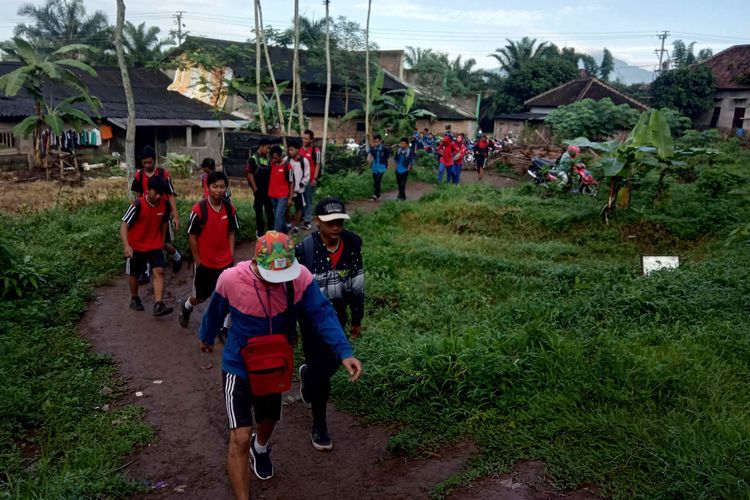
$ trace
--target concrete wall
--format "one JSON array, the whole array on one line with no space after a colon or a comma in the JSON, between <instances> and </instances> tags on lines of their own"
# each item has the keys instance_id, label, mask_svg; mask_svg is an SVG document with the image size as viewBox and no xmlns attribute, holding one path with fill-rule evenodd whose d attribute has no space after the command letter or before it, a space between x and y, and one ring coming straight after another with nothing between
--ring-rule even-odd
<instances>
[{"instance_id":1,"label":"concrete wall","mask_svg":"<svg viewBox=\"0 0 750 500\"><path fill-rule=\"evenodd\" d=\"M745 108L743 127L746 131L750 131L750 89L746 90L721 90L716 92L714 99L714 107L709 110L700 117L696 122L697 127L710 127L715 108L720 108L719 119L715 127L731 134L734 130L732 124L736 108Z\"/></svg>"},{"instance_id":2,"label":"concrete wall","mask_svg":"<svg viewBox=\"0 0 750 500\"><path fill-rule=\"evenodd\" d=\"M520 137L522 131L526 122L521 120L495 120L492 133L493 137L500 138L504 137L507 133L512 133L516 138Z\"/></svg>"},{"instance_id":3,"label":"concrete wall","mask_svg":"<svg viewBox=\"0 0 750 500\"><path fill-rule=\"evenodd\" d=\"M422 130L427 127L433 134L443 135L448 124L451 124L451 130L454 135L461 133L473 138L476 132L476 124L474 120L467 119L465 120L431 120L427 118L423 119L418 119L416 123L417 130Z\"/></svg>"}]
</instances>

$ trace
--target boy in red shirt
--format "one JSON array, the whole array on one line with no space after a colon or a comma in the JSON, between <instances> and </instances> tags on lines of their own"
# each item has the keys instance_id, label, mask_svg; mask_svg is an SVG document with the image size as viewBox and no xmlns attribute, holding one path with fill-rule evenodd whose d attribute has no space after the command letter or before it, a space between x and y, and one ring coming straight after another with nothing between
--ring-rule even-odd
<instances>
[{"instance_id":1,"label":"boy in red shirt","mask_svg":"<svg viewBox=\"0 0 750 500\"><path fill-rule=\"evenodd\" d=\"M282 160L282 152L280 146L275 146L271 148L270 177L268 194L271 199L274 210L274 230L283 233L287 233L286 216L288 208L292 205L293 197L293 182L291 174L291 167L289 163Z\"/></svg>"},{"instance_id":2,"label":"boy in red shirt","mask_svg":"<svg viewBox=\"0 0 750 500\"><path fill-rule=\"evenodd\" d=\"M438 184L442 184L443 176L447 170L448 182L450 182L452 178L452 174L454 166L454 157L458 151L450 135L445 135L438 148L439 163L438 180Z\"/></svg>"},{"instance_id":3,"label":"boy in red shirt","mask_svg":"<svg viewBox=\"0 0 750 500\"><path fill-rule=\"evenodd\" d=\"M222 272L234 264L235 234L239 227L235 209L225 196L228 188L228 179L224 173L213 171L207 175L206 180L209 196L192 207L187 230L189 243L195 265L192 294L181 306L179 322L182 327L187 327L193 307L207 300L215 290L217 280Z\"/></svg>"},{"instance_id":4,"label":"boy in red shirt","mask_svg":"<svg viewBox=\"0 0 750 500\"><path fill-rule=\"evenodd\" d=\"M130 190L140 195L144 195L148 189L147 184L150 179L155 176L162 178L168 187L168 193L164 195L167 199L171 210L171 220L168 224L168 230L163 249L173 258L173 273L179 272L183 264L182 256L172 244L174 237L172 233L172 225L174 225L174 229L179 229L179 216L176 204L176 193L173 187L170 174L168 170L160 167L156 167L156 155L154 149L147 145L143 150L141 156L141 164L143 168L137 171ZM148 270L144 270L145 276Z\"/></svg>"},{"instance_id":5,"label":"boy in red shirt","mask_svg":"<svg viewBox=\"0 0 750 500\"><path fill-rule=\"evenodd\" d=\"M166 201L169 191L169 187L162 177L152 176L148 181L146 193L133 202L122 218L120 232L124 254L127 259L126 271L129 275L129 286L131 294L130 308L141 312L144 308L138 293L139 275L145 271L148 264L153 272L154 299L153 316L161 316L171 313L173 308L168 306L162 301L164 285L164 271L165 261L162 249L167 231L167 226L170 216L170 206Z\"/></svg>"}]
</instances>

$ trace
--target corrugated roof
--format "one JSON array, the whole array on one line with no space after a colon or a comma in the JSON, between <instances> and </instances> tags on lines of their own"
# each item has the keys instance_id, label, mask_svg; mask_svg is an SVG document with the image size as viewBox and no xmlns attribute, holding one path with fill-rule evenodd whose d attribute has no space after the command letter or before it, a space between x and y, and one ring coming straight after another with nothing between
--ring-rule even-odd
<instances>
[{"instance_id":1,"label":"corrugated roof","mask_svg":"<svg viewBox=\"0 0 750 500\"><path fill-rule=\"evenodd\" d=\"M216 115L210 106L166 89L172 80L158 70L139 68L130 68L130 77L135 101L136 115L138 119L183 120L191 119L200 120L216 120ZM127 118L127 107L119 68L107 67L96 68L97 76L93 77L86 74L78 74L87 85L91 94L101 99L102 107L99 112L102 118ZM33 113L34 107L33 98L22 89L15 97L9 98L0 93L0 117L11 118L21 118ZM70 89L57 85L50 85L46 88L49 95L63 99L71 95ZM19 62L0 62L0 76L21 67ZM86 106L77 106L85 112L91 112ZM229 120L231 115L226 115Z\"/></svg>"},{"instance_id":2,"label":"corrugated roof","mask_svg":"<svg viewBox=\"0 0 750 500\"><path fill-rule=\"evenodd\" d=\"M745 45L736 45L722 51L700 64L702 64L710 68L714 76L716 88L725 90L738 89L750 89L750 44Z\"/></svg>"},{"instance_id":3,"label":"corrugated roof","mask_svg":"<svg viewBox=\"0 0 750 500\"><path fill-rule=\"evenodd\" d=\"M500 114L493 117L494 120L526 121L543 121L547 114L543 113L520 112L518 113L512 113Z\"/></svg>"},{"instance_id":4,"label":"corrugated roof","mask_svg":"<svg viewBox=\"0 0 750 500\"><path fill-rule=\"evenodd\" d=\"M648 106L620 92L601 81L592 77L586 78L579 78L566 83L534 97L526 101L524 105L530 107L548 107L555 108L560 106L567 105L588 98L595 100L600 100L606 97L610 98L616 105L626 104L629 106L642 111L648 109Z\"/></svg>"}]
</instances>

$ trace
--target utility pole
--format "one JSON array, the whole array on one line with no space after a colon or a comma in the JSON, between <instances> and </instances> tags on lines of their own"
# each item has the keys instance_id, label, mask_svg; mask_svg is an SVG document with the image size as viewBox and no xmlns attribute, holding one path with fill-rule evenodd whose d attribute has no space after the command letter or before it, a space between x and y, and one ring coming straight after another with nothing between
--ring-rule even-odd
<instances>
[{"instance_id":1,"label":"utility pole","mask_svg":"<svg viewBox=\"0 0 750 500\"><path fill-rule=\"evenodd\" d=\"M666 31L656 36L661 40L661 48L654 51L659 59L658 69L654 72L654 76L657 77L666 69L668 69L664 67L664 54L667 52L665 48L665 42L670 33Z\"/></svg>"},{"instance_id":2,"label":"utility pole","mask_svg":"<svg viewBox=\"0 0 750 500\"><path fill-rule=\"evenodd\" d=\"M177 11L174 17L177 25L176 33L178 44L178 46L181 46L183 39L182 27L186 26L182 23L182 18L185 12L186 11Z\"/></svg>"}]
</instances>

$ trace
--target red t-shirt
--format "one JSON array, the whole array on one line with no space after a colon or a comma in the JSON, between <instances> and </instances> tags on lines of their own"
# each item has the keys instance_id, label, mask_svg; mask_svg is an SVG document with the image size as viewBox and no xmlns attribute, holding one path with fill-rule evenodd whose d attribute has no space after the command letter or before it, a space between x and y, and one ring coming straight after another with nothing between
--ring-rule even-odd
<instances>
[{"instance_id":1,"label":"red t-shirt","mask_svg":"<svg viewBox=\"0 0 750 500\"><path fill-rule=\"evenodd\" d=\"M268 192L268 196L272 198L288 198L290 194L289 190L291 166L290 164L285 162L279 163L272 162L270 165L270 179Z\"/></svg>"},{"instance_id":2,"label":"red t-shirt","mask_svg":"<svg viewBox=\"0 0 750 500\"><path fill-rule=\"evenodd\" d=\"M335 269L343 253L344 245L343 238L339 238L339 242L338 246L335 251L331 252L329 250L327 255L329 260L331 269Z\"/></svg>"},{"instance_id":3,"label":"red t-shirt","mask_svg":"<svg viewBox=\"0 0 750 500\"><path fill-rule=\"evenodd\" d=\"M313 144L307 148L303 147L299 148L300 155L308 159L310 166L310 182L313 186L315 184L316 168L320 161L320 149Z\"/></svg>"},{"instance_id":4,"label":"red t-shirt","mask_svg":"<svg viewBox=\"0 0 750 500\"><path fill-rule=\"evenodd\" d=\"M454 166L454 161L453 156L458 152L458 148L454 142L446 143L445 142L441 144L439 154L440 152L440 161L446 166Z\"/></svg>"},{"instance_id":5,"label":"red t-shirt","mask_svg":"<svg viewBox=\"0 0 750 500\"><path fill-rule=\"evenodd\" d=\"M128 243L135 251L144 252L162 249L164 241L164 235L162 231L162 224L168 222L170 215L170 208L165 195L155 205L151 205L144 195L133 202L121 219L128 224Z\"/></svg>"},{"instance_id":6,"label":"red t-shirt","mask_svg":"<svg viewBox=\"0 0 750 500\"><path fill-rule=\"evenodd\" d=\"M188 225L188 234L197 236L198 253L202 266L214 269L223 269L230 266L234 260L229 241L229 232L236 232L239 227L235 208L230 204L222 202L221 207L218 211L213 208L208 200L203 200L193 205ZM201 204L205 203L206 221L203 220ZM227 204L232 213L227 214Z\"/></svg>"},{"instance_id":7,"label":"red t-shirt","mask_svg":"<svg viewBox=\"0 0 750 500\"><path fill-rule=\"evenodd\" d=\"M165 180L169 187L170 191L170 195L177 195L172 184L171 177L168 170L164 168L157 167L151 175L146 174L145 169L139 169L136 173L131 187L131 191L144 195L148 192L148 180L154 175L160 176Z\"/></svg>"}]
</instances>

